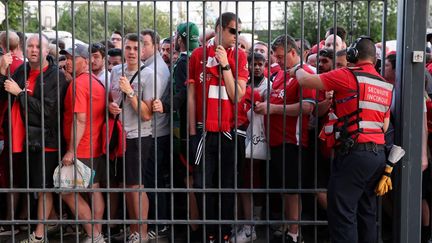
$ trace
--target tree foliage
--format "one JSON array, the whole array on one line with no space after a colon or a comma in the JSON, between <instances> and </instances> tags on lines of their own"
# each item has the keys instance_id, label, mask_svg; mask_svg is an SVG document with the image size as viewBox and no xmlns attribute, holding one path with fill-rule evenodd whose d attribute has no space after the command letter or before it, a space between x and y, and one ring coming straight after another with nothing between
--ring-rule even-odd
<instances>
[{"instance_id":1,"label":"tree foliage","mask_svg":"<svg viewBox=\"0 0 432 243\"><path fill-rule=\"evenodd\" d=\"M122 13L120 5L108 5L106 15L105 14L104 5L93 2L90 6L90 17L88 12L89 7L88 4L75 4L72 11L71 5L66 5L61 14L58 25L58 29L70 32L73 32L77 39L88 42L90 37L88 33L91 33L91 42L102 41L105 37L109 38L112 32L116 30L121 32L123 28L124 33L137 32L146 28L154 29L154 10L152 5L148 4L140 4L139 10L140 20L138 22L138 6L135 4L125 4L123 8L123 23L122 20ZM156 9L156 29L159 34L164 37L169 36L169 15ZM107 27L106 36L105 35L105 27ZM74 16L74 22L72 22L72 16ZM91 19L89 27L89 19ZM106 24L105 18L108 20Z\"/></svg>"},{"instance_id":2,"label":"tree foliage","mask_svg":"<svg viewBox=\"0 0 432 243\"><path fill-rule=\"evenodd\" d=\"M347 41L350 42L350 37L355 38L359 36L368 34L368 26L370 26L370 35L374 41L379 42L382 38L383 6L383 2L370 2L370 11L368 11L368 2L364 1L354 1L351 6L351 2L336 2L336 22L337 26L344 27L348 34ZM303 13L304 35L305 39L314 44L319 40L323 39L326 31L330 27L334 26L334 20L335 6L333 1L330 2L322 1L320 5L320 22L318 27L318 2L307 2L303 3ZM279 10L284 18L274 21L275 27L272 31L272 39L278 35L286 33L294 37L301 37L301 9L302 3L299 2L287 3L287 15L283 8ZM397 21L397 0L389 0L387 6L386 39L389 40L396 39ZM261 40L266 40L268 35L267 30L261 34L262 30L259 34Z\"/></svg>"},{"instance_id":3,"label":"tree foliage","mask_svg":"<svg viewBox=\"0 0 432 243\"><path fill-rule=\"evenodd\" d=\"M28 3L24 3L24 6L22 1L8 1L8 3L3 2L8 8L8 16L7 21L8 19L9 28L16 31L27 32L37 32L39 28L39 22L36 14L31 14L32 10L37 11L29 7ZM6 18L0 25L1 30L6 30ZM24 17L23 14L23 7L24 9ZM23 22L24 24L24 30L23 27Z\"/></svg>"}]
</instances>

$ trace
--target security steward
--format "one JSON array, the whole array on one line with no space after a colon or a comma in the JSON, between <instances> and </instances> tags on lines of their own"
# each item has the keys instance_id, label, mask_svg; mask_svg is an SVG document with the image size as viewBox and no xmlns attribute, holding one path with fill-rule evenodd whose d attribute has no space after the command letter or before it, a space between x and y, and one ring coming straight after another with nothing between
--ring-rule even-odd
<instances>
[{"instance_id":1,"label":"security steward","mask_svg":"<svg viewBox=\"0 0 432 243\"><path fill-rule=\"evenodd\" d=\"M329 91L334 89L334 111L336 119L330 120L331 124L326 125L327 144L333 147L336 155L332 166L328 189L328 209L329 229L332 242L336 243L377 242L376 213L376 196L374 192L375 187L381 176L384 169L386 160L384 152L384 134L388 127L389 121L389 110L392 100L393 85L386 82L376 71L374 67L376 50L373 42L369 37L361 36L347 50L347 60L355 66L351 68L344 68L317 75L310 74L299 67L290 70L291 75L295 75L301 86Z\"/></svg>"}]
</instances>

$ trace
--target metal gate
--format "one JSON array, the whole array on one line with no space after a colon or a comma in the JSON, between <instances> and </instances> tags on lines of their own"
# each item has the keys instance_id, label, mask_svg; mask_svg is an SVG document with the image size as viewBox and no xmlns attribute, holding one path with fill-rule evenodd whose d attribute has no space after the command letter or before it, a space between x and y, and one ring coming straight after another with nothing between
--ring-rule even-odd
<instances>
[{"instance_id":1,"label":"metal gate","mask_svg":"<svg viewBox=\"0 0 432 243\"><path fill-rule=\"evenodd\" d=\"M324 72L319 63L330 61L328 68L334 69L346 49L362 35L370 36L380 51L377 55L380 73L384 76L387 53L398 55L395 62L394 142L406 149L406 154L393 172L394 189L383 199L377 198L378 212L376 219L377 242L420 242L422 186L421 160L422 116L426 19L429 2L424 0L296 1L111 1L2 1L0 11L4 16L0 45L3 50L0 62L0 105L4 146L0 156L0 242L42 242L48 240L54 242L147 242L294 242L295 238L310 242L330 242L327 217L327 184L335 152L321 147L318 103L323 100L315 90L298 89L298 96L295 100L287 94L291 80L285 75L299 63L315 65L315 72ZM272 95L281 97L279 118L275 118ZM274 85L277 80L282 81L281 92L276 94ZM291 55L298 57L298 61L290 65Z\"/></svg>"}]
</instances>

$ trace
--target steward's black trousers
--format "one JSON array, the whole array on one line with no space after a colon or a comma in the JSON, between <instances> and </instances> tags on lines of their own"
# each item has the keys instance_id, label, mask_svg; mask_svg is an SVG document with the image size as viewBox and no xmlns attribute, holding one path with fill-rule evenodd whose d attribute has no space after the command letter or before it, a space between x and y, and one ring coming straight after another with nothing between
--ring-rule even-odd
<instances>
[{"instance_id":1,"label":"steward's black trousers","mask_svg":"<svg viewBox=\"0 0 432 243\"><path fill-rule=\"evenodd\" d=\"M332 166L328 189L328 215L329 229L332 243L375 243L377 239L376 211L377 198L374 190L384 170L386 157L383 149L372 151L364 149L352 149L347 155L337 154Z\"/></svg>"}]
</instances>

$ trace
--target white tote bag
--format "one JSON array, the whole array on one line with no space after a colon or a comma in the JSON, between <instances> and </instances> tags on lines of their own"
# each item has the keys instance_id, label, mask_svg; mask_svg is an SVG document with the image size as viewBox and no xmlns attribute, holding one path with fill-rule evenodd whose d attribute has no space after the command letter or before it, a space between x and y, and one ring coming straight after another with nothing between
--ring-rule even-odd
<instances>
[{"instance_id":1,"label":"white tote bag","mask_svg":"<svg viewBox=\"0 0 432 243\"><path fill-rule=\"evenodd\" d=\"M59 164L56 168L53 175L54 185L57 188L64 188L68 189L77 188L88 188L93 182L95 171L89 167L79 160L76 160L76 163L68 166L66 166ZM76 170L77 174L75 179L75 166L76 164Z\"/></svg>"},{"instance_id":2,"label":"white tote bag","mask_svg":"<svg viewBox=\"0 0 432 243\"><path fill-rule=\"evenodd\" d=\"M268 159L270 159L270 154L267 155L267 139L265 134L264 117L265 116L254 113L253 116L253 126L251 118L252 120L251 113L253 112L252 109L247 112L248 117L251 122L246 132L246 138L245 142L246 146L245 157L250 158L261 160L266 160L268 155ZM253 152L250 150L253 149Z\"/></svg>"}]
</instances>

